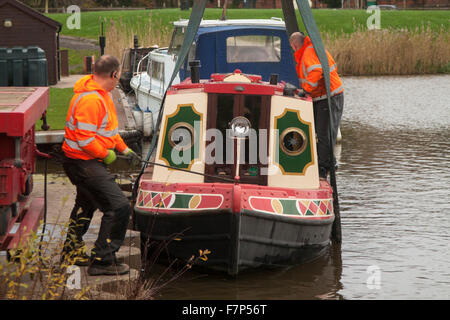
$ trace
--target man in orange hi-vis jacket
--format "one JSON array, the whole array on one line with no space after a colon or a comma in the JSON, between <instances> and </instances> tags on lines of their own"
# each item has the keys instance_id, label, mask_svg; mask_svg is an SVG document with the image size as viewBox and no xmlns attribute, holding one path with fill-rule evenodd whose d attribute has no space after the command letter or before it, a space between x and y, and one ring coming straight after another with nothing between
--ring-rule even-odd
<instances>
[{"instance_id":1,"label":"man in orange hi-vis jacket","mask_svg":"<svg viewBox=\"0 0 450 320\"><path fill-rule=\"evenodd\" d=\"M295 53L295 59L297 63L296 70L304 93L311 96L313 101L316 134L318 139L317 147L319 162L319 176L326 179L331 166L330 155L329 121L328 103L322 67L311 42L310 38L299 32L295 32L290 37L290 44ZM331 129L334 138L336 138L343 110L344 99L343 92L344 90L342 82L337 72L337 66L332 56L326 50L330 69L331 111L333 126ZM334 151L336 140L331 142Z\"/></svg>"},{"instance_id":2,"label":"man in orange hi-vis jacket","mask_svg":"<svg viewBox=\"0 0 450 320\"><path fill-rule=\"evenodd\" d=\"M62 260L71 261L78 265L89 265L88 274L93 275L107 275L124 274L129 272L129 266L117 262L115 254L123 243L131 211L130 203L110 173L106 170L106 165L110 164L117 158L114 149L125 155L136 164L140 161L140 157L128 147L119 135L117 113L110 93L116 86L120 77L120 63L114 56L101 56L94 65L94 74L83 77L74 86L74 95L71 101L67 115L64 140L62 148L65 155L63 167L71 182L76 186L77 194L74 207L71 214L69 228L63 251ZM103 212L99 233L90 257L86 254L83 236L88 230L93 214L98 208Z\"/></svg>"}]
</instances>

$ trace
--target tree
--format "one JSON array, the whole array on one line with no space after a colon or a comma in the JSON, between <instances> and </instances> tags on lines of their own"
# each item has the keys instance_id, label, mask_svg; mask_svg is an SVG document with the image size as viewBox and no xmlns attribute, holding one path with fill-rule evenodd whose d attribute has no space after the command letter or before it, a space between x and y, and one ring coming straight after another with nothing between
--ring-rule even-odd
<instances>
[{"instance_id":1,"label":"tree","mask_svg":"<svg viewBox=\"0 0 450 320\"><path fill-rule=\"evenodd\" d=\"M325 0L324 2L326 3L328 8L340 8L341 6L341 0Z\"/></svg>"},{"instance_id":2,"label":"tree","mask_svg":"<svg viewBox=\"0 0 450 320\"><path fill-rule=\"evenodd\" d=\"M41 2L41 0L28 0L24 1L20 1L27 5L33 8L38 8L40 6Z\"/></svg>"}]
</instances>

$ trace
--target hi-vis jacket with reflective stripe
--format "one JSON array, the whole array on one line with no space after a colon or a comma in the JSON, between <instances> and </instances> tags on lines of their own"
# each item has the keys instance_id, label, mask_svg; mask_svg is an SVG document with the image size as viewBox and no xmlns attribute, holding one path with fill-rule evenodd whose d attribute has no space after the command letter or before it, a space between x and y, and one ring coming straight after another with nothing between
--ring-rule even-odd
<instances>
[{"instance_id":1,"label":"hi-vis jacket with reflective stripe","mask_svg":"<svg viewBox=\"0 0 450 320\"><path fill-rule=\"evenodd\" d=\"M301 49L297 50L295 53L295 57L297 64L296 69L302 88L311 94L313 101L321 100L326 98L326 91L322 67L314 49L311 41L309 37L305 37L304 43ZM333 57L326 51L329 63L330 71L330 83L331 97L344 91L342 82L337 72L337 68Z\"/></svg>"},{"instance_id":2,"label":"hi-vis jacket with reflective stripe","mask_svg":"<svg viewBox=\"0 0 450 320\"><path fill-rule=\"evenodd\" d=\"M81 79L74 85L74 90L75 94L71 101L66 120L65 133L65 137L62 148L66 156L70 158L86 160L98 158L102 159L106 157L108 153L108 149L116 149L120 152L124 152L128 148L118 133L118 122L116 110L113 102L109 94L98 84L94 80L92 74Z\"/></svg>"}]
</instances>

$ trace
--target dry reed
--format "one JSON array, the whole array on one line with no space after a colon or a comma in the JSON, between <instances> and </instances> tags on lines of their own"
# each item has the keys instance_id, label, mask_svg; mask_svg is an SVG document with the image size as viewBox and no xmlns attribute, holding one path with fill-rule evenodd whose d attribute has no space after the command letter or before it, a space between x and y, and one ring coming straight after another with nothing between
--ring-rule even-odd
<instances>
[{"instance_id":1,"label":"dry reed","mask_svg":"<svg viewBox=\"0 0 450 320\"><path fill-rule=\"evenodd\" d=\"M140 46L147 47L158 45L159 47L168 46L170 41L172 30L167 27L163 26L162 21L154 20L150 12L147 22L146 20L143 24L141 21L138 25L129 24L120 19L117 21L110 19L106 32L106 42L105 53L113 55L117 57L121 60L124 49L133 47L134 36L137 34Z\"/></svg>"},{"instance_id":2,"label":"dry reed","mask_svg":"<svg viewBox=\"0 0 450 320\"><path fill-rule=\"evenodd\" d=\"M350 34L323 34L324 44L333 56L338 66L339 74L356 76L367 75L397 75L430 74L442 72L450 72L450 34L442 27L439 31L432 30L430 26L423 25L414 30L400 29L384 29L367 31L359 28Z\"/></svg>"},{"instance_id":3,"label":"dry reed","mask_svg":"<svg viewBox=\"0 0 450 320\"><path fill-rule=\"evenodd\" d=\"M326 47L332 54L336 61L340 74L357 76L366 75L398 75L446 73L450 73L450 34L443 26L437 30L433 30L430 25L421 25L414 30L402 29L391 29L367 30L363 27L354 24L354 29L352 33L323 33L322 37ZM107 32L106 52L121 58L123 49L133 47L133 36L138 35L141 46L151 46L156 44L161 47L169 45L172 28L166 27L161 21L153 20L151 13L147 21L134 26L121 20L117 21L111 20Z\"/></svg>"}]
</instances>

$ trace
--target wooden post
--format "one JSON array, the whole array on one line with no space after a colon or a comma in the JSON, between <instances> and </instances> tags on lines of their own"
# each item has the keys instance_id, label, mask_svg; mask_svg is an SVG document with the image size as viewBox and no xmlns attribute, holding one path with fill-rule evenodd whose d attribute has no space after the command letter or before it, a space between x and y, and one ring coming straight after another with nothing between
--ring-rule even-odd
<instances>
[{"instance_id":1,"label":"wooden post","mask_svg":"<svg viewBox=\"0 0 450 320\"><path fill-rule=\"evenodd\" d=\"M69 61L68 50L60 50L61 72L61 76L66 77L70 76L69 75Z\"/></svg>"}]
</instances>

